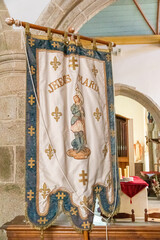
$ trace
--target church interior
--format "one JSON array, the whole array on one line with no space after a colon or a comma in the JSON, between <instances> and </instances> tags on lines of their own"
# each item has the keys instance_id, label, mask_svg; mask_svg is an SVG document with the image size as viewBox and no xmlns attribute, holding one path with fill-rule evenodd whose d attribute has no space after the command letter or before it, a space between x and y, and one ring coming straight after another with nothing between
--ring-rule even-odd
<instances>
[{"instance_id":1,"label":"church interior","mask_svg":"<svg viewBox=\"0 0 160 240\"><path fill-rule=\"evenodd\" d=\"M99 240L106 239L160 239L160 96L160 85L159 81L160 71L160 0L62 0L33 1L21 0L0 0L0 240L57 239L95 239ZM25 219L25 125L26 118L25 114L26 108L26 55L23 36L23 27L8 26L4 20L11 17L22 21L68 32L68 28L74 28L75 33L84 36L112 42L117 45L112 48L112 67L114 87L114 93L116 132L116 150L121 191L120 195L121 201L119 212L129 214L122 218L111 218L107 228L97 201L95 207L94 227L90 233L81 233L75 231L65 215L61 213L54 224L44 231L43 235L37 230L29 226ZM143 185L143 189L132 195L126 193L126 189L122 190L128 182L123 182L123 177L130 177L136 181L136 186ZM40 30L31 29L32 34L42 34ZM96 43L99 49L107 47Z\"/></svg>"}]
</instances>

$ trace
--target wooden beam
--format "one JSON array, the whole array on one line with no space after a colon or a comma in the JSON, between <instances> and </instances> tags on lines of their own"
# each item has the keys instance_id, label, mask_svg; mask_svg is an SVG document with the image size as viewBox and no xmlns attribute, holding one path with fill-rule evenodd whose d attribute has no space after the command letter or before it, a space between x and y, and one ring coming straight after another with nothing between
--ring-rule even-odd
<instances>
[{"instance_id":1,"label":"wooden beam","mask_svg":"<svg viewBox=\"0 0 160 240\"><path fill-rule=\"evenodd\" d=\"M134 0L133 1L141 14L144 19L154 34L156 34L156 31L154 30L149 22L145 16L141 8L137 2L138 1Z\"/></svg>"},{"instance_id":2,"label":"wooden beam","mask_svg":"<svg viewBox=\"0 0 160 240\"><path fill-rule=\"evenodd\" d=\"M141 35L143 36L121 36L101 37L98 39L102 39L106 41L111 41L116 42L116 45L121 45L138 44L160 44L160 35L143 35L145 36ZM86 44L87 46L87 41Z\"/></svg>"},{"instance_id":3,"label":"wooden beam","mask_svg":"<svg viewBox=\"0 0 160 240\"><path fill-rule=\"evenodd\" d=\"M83 240L89 240L89 232L88 231L84 231L83 234L83 238L84 236Z\"/></svg>"},{"instance_id":4,"label":"wooden beam","mask_svg":"<svg viewBox=\"0 0 160 240\"><path fill-rule=\"evenodd\" d=\"M156 30L157 36L159 33L159 19L160 5L160 0L157 0L157 23L156 28L157 32Z\"/></svg>"}]
</instances>

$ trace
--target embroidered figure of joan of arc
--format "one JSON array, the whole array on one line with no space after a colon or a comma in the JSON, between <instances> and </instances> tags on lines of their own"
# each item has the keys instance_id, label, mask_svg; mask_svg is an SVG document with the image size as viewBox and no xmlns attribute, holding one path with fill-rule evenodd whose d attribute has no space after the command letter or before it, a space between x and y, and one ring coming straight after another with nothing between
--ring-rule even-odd
<instances>
[{"instance_id":1,"label":"embroidered figure of joan of arc","mask_svg":"<svg viewBox=\"0 0 160 240\"><path fill-rule=\"evenodd\" d=\"M79 89L77 87L76 89L76 93L73 97L74 103L71 107L71 111L73 115L71 119L71 130L74 134L74 138L75 137L72 141L71 144L73 148L67 151L68 156L73 157L76 159L86 159L90 154L90 149L86 147L86 143L85 124L85 114L83 106L83 101L84 103L83 97Z\"/></svg>"}]
</instances>

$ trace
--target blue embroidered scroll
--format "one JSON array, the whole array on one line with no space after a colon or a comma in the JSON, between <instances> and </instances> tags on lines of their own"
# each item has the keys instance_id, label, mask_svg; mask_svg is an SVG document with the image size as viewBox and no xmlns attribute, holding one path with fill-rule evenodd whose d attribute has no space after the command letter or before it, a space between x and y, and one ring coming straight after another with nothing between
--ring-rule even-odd
<instances>
[{"instance_id":1,"label":"blue embroidered scroll","mask_svg":"<svg viewBox=\"0 0 160 240\"><path fill-rule=\"evenodd\" d=\"M98 198L101 210L106 216L110 216L114 212L116 212L119 206L119 199L117 177L118 176L115 158L116 153L114 103L112 73L111 54L108 52L97 51L77 46L73 43L66 45L63 42L57 41L42 40L27 36L27 52L29 64L27 71L26 117L26 195L27 215L30 222L35 226L43 229L52 224L58 215L61 206L63 210L69 217L73 225L80 230L90 230L93 220L93 215L96 197Z\"/></svg>"}]
</instances>

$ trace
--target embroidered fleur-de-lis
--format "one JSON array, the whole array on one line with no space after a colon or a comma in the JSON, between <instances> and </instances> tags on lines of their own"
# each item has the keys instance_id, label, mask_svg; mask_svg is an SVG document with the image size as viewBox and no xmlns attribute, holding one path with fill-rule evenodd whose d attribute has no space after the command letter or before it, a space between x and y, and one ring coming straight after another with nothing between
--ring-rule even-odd
<instances>
[{"instance_id":1,"label":"embroidered fleur-de-lis","mask_svg":"<svg viewBox=\"0 0 160 240\"><path fill-rule=\"evenodd\" d=\"M42 193L43 198L45 199L48 195L50 191L49 187L48 189L46 183L44 183L43 186L44 187L40 189L39 192Z\"/></svg>"},{"instance_id":2,"label":"embroidered fleur-de-lis","mask_svg":"<svg viewBox=\"0 0 160 240\"><path fill-rule=\"evenodd\" d=\"M53 61L50 62L50 66L51 64L52 66L56 72L56 69L57 71L58 66L62 65L61 64L58 60L56 56L55 56L53 60Z\"/></svg>"},{"instance_id":3,"label":"embroidered fleur-de-lis","mask_svg":"<svg viewBox=\"0 0 160 240\"><path fill-rule=\"evenodd\" d=\"M48 157L51 161L51 159L54 154L55 152L56 154L56 150L52 148L50 144L49 143L48 149L45 149L45 154L46 152Z\"/></svg>"},{"instance_id":4,"label":"embroidered fleur-de-lis","mask_svg":"<svg viewBox=\"0 0 160 240\"><path fill-rule=\"evenodd\" d=\"M99 121L101 116L102 116L102 115L98 108L96 108L96 112L93 113L93 114L97 121Z\"/></svg>"},{"instance_id":5,"label":"embroidered fleur-de-lis","mask_svg":"<svg viewBox=\"0 0 160 240\"><path fill-rule=\"evenodd\" d=\"M94 64L93 67L92 71L95 77L96 77L96 76L98 72L98 71L95 66Z\"/></svg>"}]
</instances>

